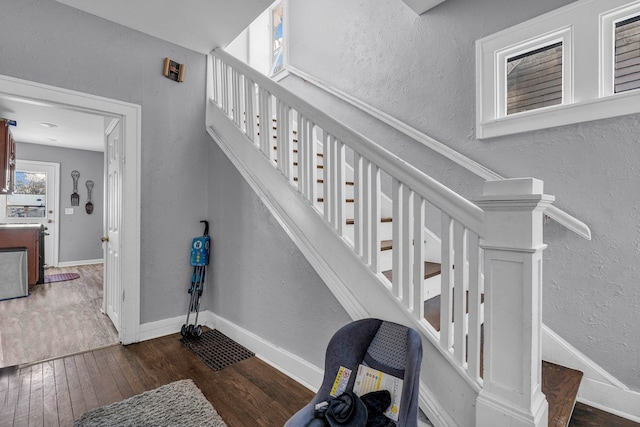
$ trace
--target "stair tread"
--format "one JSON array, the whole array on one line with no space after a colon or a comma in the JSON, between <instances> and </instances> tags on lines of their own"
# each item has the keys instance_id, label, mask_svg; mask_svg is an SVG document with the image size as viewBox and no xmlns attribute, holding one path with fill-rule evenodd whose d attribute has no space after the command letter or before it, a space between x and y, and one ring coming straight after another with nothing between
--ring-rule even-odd
<instances>
[{"instance_id":1,"label":"stair tread","mask_svg":"<svg viewBox=\"0 0 640 427\"><path fill-rule=\"evenodd\" d=\"M387 223L392 222L392 218L390 217L382 217L381 219L381 223ZM346 222L347 225L354 225L355 223L354 219L347 219Z\"/></svg>"},{"instance_id":2,"label":"stair tread","mask_svg":"<svg viewBox=\"0 0 640 427\"><path fill-rule=\"evenodd\" d=\"M569 427L600 427L604 426L609 427L640 427L640 423L635 422L612 414L592 407L577 401L575 406Z\"/></svg>"},{"instance_id":3,"label":"stair tread","mask_svg":"<svg viewBox=\"0 0 640 427\"><path fill-rule=\"evenodd\" d=\"M441 273L441 264L425 261L424 264L425 275L425 279L435 276ZM388 270L383 272L384 276L391 282L393 281L393 274L392 270Z\"/></svg>"},{"instance_id":4,"label":"stair tread","mask_svg":"<svg viewBox=\"0 0 640 427\"><path fill-rule=\"evenodd\" d=\"M567 427L571 418L583 373L579 371L562 366L546 361L542 361L542 392L546 395L549 406L549 427Z\"/></svg>"},{"instance_id":5,"label":"stair tread","mask_svg":"<svg viewBox=\"0 0 640 427\"><path fill-rule=\"evenodd\" d=\"M427 321L433 326L435 330L439 332L441 327L440 322L440 315L441 295L438 295L424 302L424 316ZM467 292L467 314L468 312L468 290ZM484 303L484 294L481 297L481 302Z\"/></svg>"}]
</instances>

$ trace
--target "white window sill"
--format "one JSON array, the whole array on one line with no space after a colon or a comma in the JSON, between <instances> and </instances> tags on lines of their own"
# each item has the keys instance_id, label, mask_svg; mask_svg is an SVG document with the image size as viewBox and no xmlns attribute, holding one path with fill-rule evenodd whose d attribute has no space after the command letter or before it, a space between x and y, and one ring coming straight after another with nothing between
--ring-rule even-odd
<instances>
[{"instance_id":1,"label":"white window sill","mask_svg":"<svg viewBox=\"0 0 640 427\"><path fill-rule=\"evenodd\" d=\"M276 74L269 77L271 78L271 79L277 82L281 81L283 79L288 76L289 76L290 72L286 69L286 64L283 69Z\"/></svg>"},{"instance_id":2,"label":"white window sill","mask_svg":"<svg viewBox=\"0 0 640 427\"><path fill-rule=\"evenodd\" d=\"M640 113L640 89L591 100L570 104L545 107L479 123L477 130L477 139L488 138L572 124L620 116Z\"/></svg>"}]
</instances>

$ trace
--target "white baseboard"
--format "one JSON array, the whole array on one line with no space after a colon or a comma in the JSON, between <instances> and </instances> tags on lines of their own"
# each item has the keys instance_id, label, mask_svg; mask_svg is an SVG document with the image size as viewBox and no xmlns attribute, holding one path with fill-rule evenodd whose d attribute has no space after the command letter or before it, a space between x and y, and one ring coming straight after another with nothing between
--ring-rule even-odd
<instances>
[{"instance_id":1,"label":"white baseboard","mask_svg":"<svg viewBox=\"0 0 640 427\"><path fill-rule=\"evenodd\" d=\"M419 407L425 414L434 427L457 427L458 425L455 421L440 404L431 391L421 384L419 392Z\"/></svg>"},{"instance_id":2,"label":"white baseboard","mask_svg":"<svg viewBox=\"0 0 640 427\"><path fill-rule=\"evenodd\" d=\"M627 419L640 423L640 393L629 390L623 390L608 384L603 383L583 377L578 394L578 401L588 405Z\"/></svg>"},{"instance_id":3,"label":"white baseboard","mask_svg":"<svg viewBox=\"0 0 640 427\"><path fill-rule=\"evenodd\" d=\"M296 355L272 343L265 340L259 336L209 311L213 324L208 326L216 329L230 338L254 352L259 358L309 389L316 392L322 383L324 370L310 363Z\"/></svg>"},{"instance_id":4,"label":"white baseboard","mask_svg":"<svg viewBox=\"0 0 640 427\"><path fill-rule=\"evenodd\" d=\"M179 332L186 319L186 314L180 316L153 322L144 323L139 326L138 337L139 341L144 341L153 339Z\"/></svg>"},{"instance_id":5,"label":"white baseboard","mask_svg":"<svg viewBox=\"0 0 640 427\"><path fill-rule=\"evenodd\" d=\"M542 327L542 352L544 360L581 371L584 375L579 389L578 396L579 401L594 407L640 423L640 394L631 390L624 384L570 344L545 325Z\"/></svg>"},{"instance_id":6,"label":"white baseboard","mask_svg":"<svg viewBox=\"0 0 640 427\"><path fill-rule=\"evenodd\" d=\"M317 367L294 354L221 317L208 310L200 311L198 323L204 326L217 330L252 351L262 360L314 392L318 390L323 380L323 369ZM139 328L139 340L143 341L157 338L179 332L186 319L186 314L177 317L141 324Z\"/></svg>"},{"instance_id":7,"label":"white baseboard","mask_svg":"<svg viewBox=\"0 0 640 427\"><path fill-rule=\"evenodd\" d=\"M59 262L58 263L57 267L69 267L87 265L98 264L102 264L105 262L104 261L101 257L100 259L84 260L73 261Z\"/></svg>"}]
</instances>

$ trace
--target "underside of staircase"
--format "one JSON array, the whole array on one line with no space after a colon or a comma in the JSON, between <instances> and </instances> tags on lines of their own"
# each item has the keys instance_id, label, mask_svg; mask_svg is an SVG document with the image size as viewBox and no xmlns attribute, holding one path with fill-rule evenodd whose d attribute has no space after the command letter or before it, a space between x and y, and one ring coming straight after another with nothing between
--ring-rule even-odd
<instances>
[{"instance_id":1,"label":"underside of staircase","mask_svg":"<svg viewBox=\"0 0 640 427\"><path fill-rule=\"evenodd\" d=\"M422 379L436 383L433 387L421 388L421 407L437 426L475 425L475 415L468 415L480 391L473 376L452 365L450 360L462 357L461 366L471 365L472 349L478 348L477 382L482 385L485 369L484 363L485 333L484 314L485 294L481 286L478 291L463 288L464 297L456 296L453 279L472 273L469 265L474 258L458 257L462 249L451 250L451 260L440 259L444 222L438 233L427 230L406 234L400 252L418 254L422 259L411 267L412 275L407 274L408 269L395 271L402 261L394 244L403 227L396 219L405 214L384 198L366 201L377 209L373 237L362 234L362 177L357 154L352 154L351 165L334 174L336 157L345 156L336 147L333 137L323 132L315 132L300 119L293 123L279 123L277 114L264 114L274 110L281 111L283 106L259 95L257 112L250 105L246 94L253 91L253 82L225 67L221 87L212 91L226 90L225 82L244 84L245 93L218 94L222 101L208 111L208 131L267 206L353 318L378 317L426 330ZM543 361L540 368L541 387L548 403L548 426L581 426L580 417L570 424L582 375L579 371ZM395 293L404 293L399 284L410 277L421 302L410 304L394 297ZM452 352L458 347L468 350L462 355L451 352L431 344L432 340L449 343ZM461 338L456 324L470 332L475 327L478 331L477 338L465 333ZM229 111L234 105L246 108L242 115ZM448 402L447 411L460 412L451 417L438 402ZM292 143L284 149L277 142L283 137ZM466 308L461 312L455 309L456 302ZM450 302L447 307L443 312L443 299ZM442 272L443 262L451 267ZM458 233L452 222L451 234ZM453 283L447 291L444 282ZM396 193L388 199L398 200ZM420 236L418 249L415 236ZM447 378L448 384L437 378ZM337 190L340 202L335 201Z\"/></svg>"}]
</instances>

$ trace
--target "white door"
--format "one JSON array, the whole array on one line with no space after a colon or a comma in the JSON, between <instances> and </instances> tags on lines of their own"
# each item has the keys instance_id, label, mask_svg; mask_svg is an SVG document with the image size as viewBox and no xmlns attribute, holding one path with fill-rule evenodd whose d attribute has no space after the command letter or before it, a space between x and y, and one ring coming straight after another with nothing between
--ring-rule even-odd
<instances>
[{"instance_id":1,"label":"white door","mask_svg":"<svg viewBox=\"0 0 640 427\"><path fill-rule=\"evenodd\" d=\"M60 167L59 163L24 160L16 160L16 186L14 194L0 198L1 208L0 218L6 223L35 223L42 224L47 228L45 236L45 264L50 267L56 267L58 263L58 247L59 225L58 221L59 205L59 175Z\"/></svg>"},{"instance_id":2,"label":"white door","mask_svg":"<svg viewBox=\"0 0 640 427\"><path fill-rule=\"evenodd\" d=\"M105 160L107 173L105 194L107 199L105 205L105 233L103 238L105 242L104 297L104 310L111 320L117 330L121 331L122 303L124 297L122 283L122 273L120 253L121 208L120 203L122 199L122 177L123 143L121 125L120 121L115 121L108 128L106 134L106 143Z\"/></svg>"}]
</instances>

